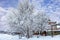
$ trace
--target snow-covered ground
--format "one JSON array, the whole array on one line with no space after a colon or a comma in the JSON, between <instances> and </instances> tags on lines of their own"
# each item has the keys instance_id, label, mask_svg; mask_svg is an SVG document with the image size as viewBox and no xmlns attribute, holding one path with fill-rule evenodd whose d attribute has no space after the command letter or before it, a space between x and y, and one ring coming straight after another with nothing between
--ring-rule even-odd
<instances>
[{"instance_id":1,"label":"snow-covered ground","mask_svg":"<svg viewBox=\"0 0 60 40\"><path fill-rule=\"evenodd\" d=\"M0 40L18 40L18 37L16 36L14 36L6 34L0 34Z\"/></svg>"},{"instance_id":2,"label":"snow-covered ground","mask_svg":"<svg viewBox=\"0 0 60 40\"><path fill-rule=\"evenodd\" d=\"M4 34L0 34L0 40L27 40L27 39L27 38L22 37L22 39L19 39L18 35L12 36L13 35ZM53 38L50 36L40 36L39 38L33 37L34 38L29 38L28 40L60 40L60 35L56 35L58 36L54 36Z\"/></svg>"}]
</instances>

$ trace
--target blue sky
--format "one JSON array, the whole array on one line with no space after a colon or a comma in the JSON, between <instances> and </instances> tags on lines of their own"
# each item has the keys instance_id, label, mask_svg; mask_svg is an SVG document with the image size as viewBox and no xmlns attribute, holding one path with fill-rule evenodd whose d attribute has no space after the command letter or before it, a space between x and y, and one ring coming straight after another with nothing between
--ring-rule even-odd
<instances>
[{"instance_id":1,"label":"blue sky","mask_svg":"<svg viewBox=\"0 0 60 40\"><path fill-rule=\"evenodd\" d=\"M5 8L10 7L16 7L18 2L18 0L0 0L0 7L5 7L3 8L7 7Z\"/></svg>"},{"instance_id":2,"label":"blue sky","mask_svg":"<svg viewBox=\"0 0 60 40\"><path fill-rule=\"evenodd\" d=\"M3 8L7 7L5 8L10 7L17 7L18 1L19 0L0 0L0 7L5 7ZM54 5L52 9L56 9L56 7L60 7L60 2L56 2L53 0L44 0L44 1L40 3L41 2L38 2L36 1L41 1L39 0L35 0L36 2L36 3L38 3L38 4L43 6L41 7L45 7L46 6L47 7L52 4ZM39 5L37 5L37 6L38 6Z\"/></svg>"},{"instance_id":3,"label":"blue sky","mask_svg":"<svg viewBox=\"0 0 60 40\"><path fill-rule=\"evenodd\" d=\"M60 9L60 0L30 0L33 1L34 5L36 9L42 9L46 11L47 15L48 15L53 19L57 21L59 21L60 19L60 11L59 13ZM0 7L5 8L13 7L16 8L18 4L18 0L0 0Z\"/></svg>"}]
</instances>

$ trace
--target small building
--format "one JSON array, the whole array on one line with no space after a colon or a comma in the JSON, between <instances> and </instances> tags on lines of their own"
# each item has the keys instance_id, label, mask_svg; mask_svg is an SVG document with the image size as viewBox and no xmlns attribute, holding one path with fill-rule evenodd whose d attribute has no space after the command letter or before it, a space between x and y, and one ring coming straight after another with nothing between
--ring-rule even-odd
<instances>
[{"instance_id":1,"label":"small building","mask_svg":"<svg viewBox=\"0 0 60 40\"><path fill-rule=\"evenodd\" d=\"M49 31L50 30L57 30L57 27L56 22L53 22L51 21L47 23L50 25Z\"/></svg>"}]
</instances>

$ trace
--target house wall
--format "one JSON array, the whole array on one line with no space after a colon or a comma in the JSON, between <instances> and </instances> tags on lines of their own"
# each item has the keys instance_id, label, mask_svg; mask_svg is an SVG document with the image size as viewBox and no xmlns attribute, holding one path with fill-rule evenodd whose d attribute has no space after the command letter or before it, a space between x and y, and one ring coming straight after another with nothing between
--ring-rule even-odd
<instances>
[{"instance_id":1,"label":"house wall","mask_svg":"<svg viewBox=\"0 0 60 40\"><path fill-rule=\"evenodd\" d=\"M50 25L50 29L48 30L57 30L57 27L56 22L53 22L49 21L48 24Z\"/></svg>"}]
</instances>

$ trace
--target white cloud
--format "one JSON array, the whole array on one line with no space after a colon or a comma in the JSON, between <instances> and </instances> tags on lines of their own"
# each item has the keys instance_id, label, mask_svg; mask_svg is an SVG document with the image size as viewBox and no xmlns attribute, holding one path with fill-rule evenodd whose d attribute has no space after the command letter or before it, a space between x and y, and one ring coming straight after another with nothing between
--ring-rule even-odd
<instances>
[{"instance_id":1,"label":"white cloud","mask_svg":"<svg viewBox=\"0 0 60 40\"><path fill-rule=\"evenodd\" d=\"M1 7L0 8L0 20L2 16L3 16L8 12L5 8Z\"/></svg>"},{"instance_id":2,"label":"white cloud","mask_svg":"<svg viewBox=\"0 0 60 40\"><path fill-rule=\"evenodd\" d=\"M5 8L0 7L0 12L7 12L7 10L3 9Z\"/></svg>"}]
</instances>

